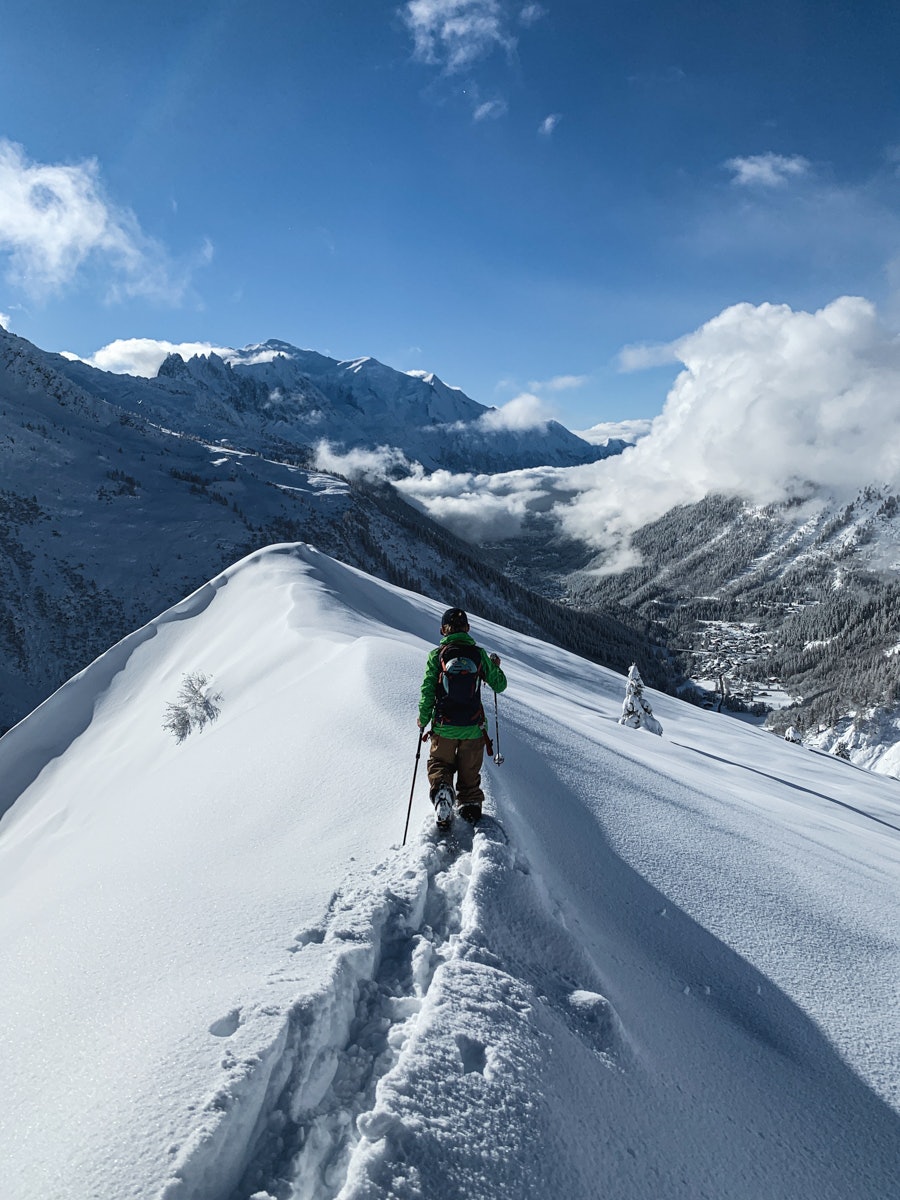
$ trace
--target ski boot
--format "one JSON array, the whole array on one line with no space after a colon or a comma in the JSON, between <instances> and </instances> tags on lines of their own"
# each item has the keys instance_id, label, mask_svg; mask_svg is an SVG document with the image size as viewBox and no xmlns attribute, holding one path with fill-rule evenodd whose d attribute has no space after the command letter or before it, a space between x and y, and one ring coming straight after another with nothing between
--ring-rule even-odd
<instances>
[{"instance_id":1,"label":"ski boot","mask_svg":"<svg viewBox=\"0 0 900 1200\"><path fill-rule=\"evenodd\" d=\"M447 830L451 828L455 804L455 794L451 784L445 783L438 786L433 795L432 800L435 810L437 827L441 830Z\"/></svg>"}]
</instances>

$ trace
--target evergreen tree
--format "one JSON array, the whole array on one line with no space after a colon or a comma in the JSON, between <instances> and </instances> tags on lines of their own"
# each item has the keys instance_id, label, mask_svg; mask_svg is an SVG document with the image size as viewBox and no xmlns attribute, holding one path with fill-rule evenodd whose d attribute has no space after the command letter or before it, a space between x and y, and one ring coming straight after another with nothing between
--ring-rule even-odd
<instances>
[{"instance_id":1,"label":"evergreen tree","mask_svg":"<svg viewBox=\"0 0 900 1200\"><path fill-rule=\"evenodd\" d=\"M636 665L632 664L627 677L626 694L619 723L630 728L641 728L658 735L662 735L662 726L653 714L651 706L643 693L644 685Z\"/></svg>"}]
</instances>

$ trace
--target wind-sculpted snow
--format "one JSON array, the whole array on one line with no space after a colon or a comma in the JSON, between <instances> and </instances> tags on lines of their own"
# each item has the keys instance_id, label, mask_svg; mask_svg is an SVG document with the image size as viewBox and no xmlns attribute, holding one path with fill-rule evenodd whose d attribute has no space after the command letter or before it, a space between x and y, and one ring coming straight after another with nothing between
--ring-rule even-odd
<instances>
[{"instance_id":1,"label":"wind-sculpted snow","mask_svg":"<svg viewBox=\"0 0 900 1200\"><path fill-rule=\"evenodd\" d=\"M447 839L436 836L423 771L416 779L409 846L399 848L414 764L418 686L447 596L426 599L374 579L304 545L282 545L240 561L197 596L104 655L0 742L0 775L23 788L0 824L0 944L7 967L0 999L2 1192L18 1200L543 1200L549 1195L624 1200L886 1200L900 1175L900 1055L895 983L900 975L900 796L893 782L653 692L661 737L619 726L625 677L470 614L477 641L500 655L510 683L498 706L505 763L484 765L488 815L474 831L459 822ZM185 671L203 671L222 695L219 718L178 745L161 721Z\"/></svg>"}]
</instances>

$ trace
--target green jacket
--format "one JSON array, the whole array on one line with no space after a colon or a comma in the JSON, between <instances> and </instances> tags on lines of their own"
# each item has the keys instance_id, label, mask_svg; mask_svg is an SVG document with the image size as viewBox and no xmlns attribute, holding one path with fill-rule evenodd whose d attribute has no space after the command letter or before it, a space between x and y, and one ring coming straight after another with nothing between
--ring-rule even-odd
<instances>
[{"instance_id":1,"label":"green jacket","mask_svg":"<svg viewBox=\"0 0 900 1200\"><path fill-rule=\"evenodd\" d=\"M442 646L449 644L476 646L475 640L468 633L460 632L443 636L438 647L434 648L428 655L419 703L419 721L422 727L426 727L434 714L439 667L439 653ZM501 668L492 662L487 652L480 648L483 678L496 693L503 692L507 686L507 680ZM451 725L439 725L436 730L444 737L462 740L473 740L482 737L482 725L455 726Z\"/></svg>"}]
</instances>

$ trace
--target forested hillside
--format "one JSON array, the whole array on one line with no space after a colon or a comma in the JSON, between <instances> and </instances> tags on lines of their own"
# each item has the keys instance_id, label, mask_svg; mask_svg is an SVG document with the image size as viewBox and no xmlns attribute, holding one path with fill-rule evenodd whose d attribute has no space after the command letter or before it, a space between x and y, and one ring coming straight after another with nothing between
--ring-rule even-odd
<instances>
[{"instance_id":1,"label":"forested hillside","mask_svg":"<svg viewBox=\"0 0 900 1200\"><path fill-rule=\"evenodd\" d=\"M796 702L770 715L769 722L776 730L792 724L807 732L850 713L878 706L892 708L900 699L900 579L897 568L899 500L886 489L867 488L848 503L837 505L828 497L813 495L786 505L752 507L735 498L709 497L698 504L676 508L633 536L643 564L615 575L590 575L598 560L566 578L576 604L596 608L617 604L665 625L668 641L688 674L699 676L710 627L728 623L745 629L745 653L734 653L722 667L731 692L750 696L764 684L780 684ZM716 669L715 659L708 661L706 671Z\"/></svg>"}]
</instances>

